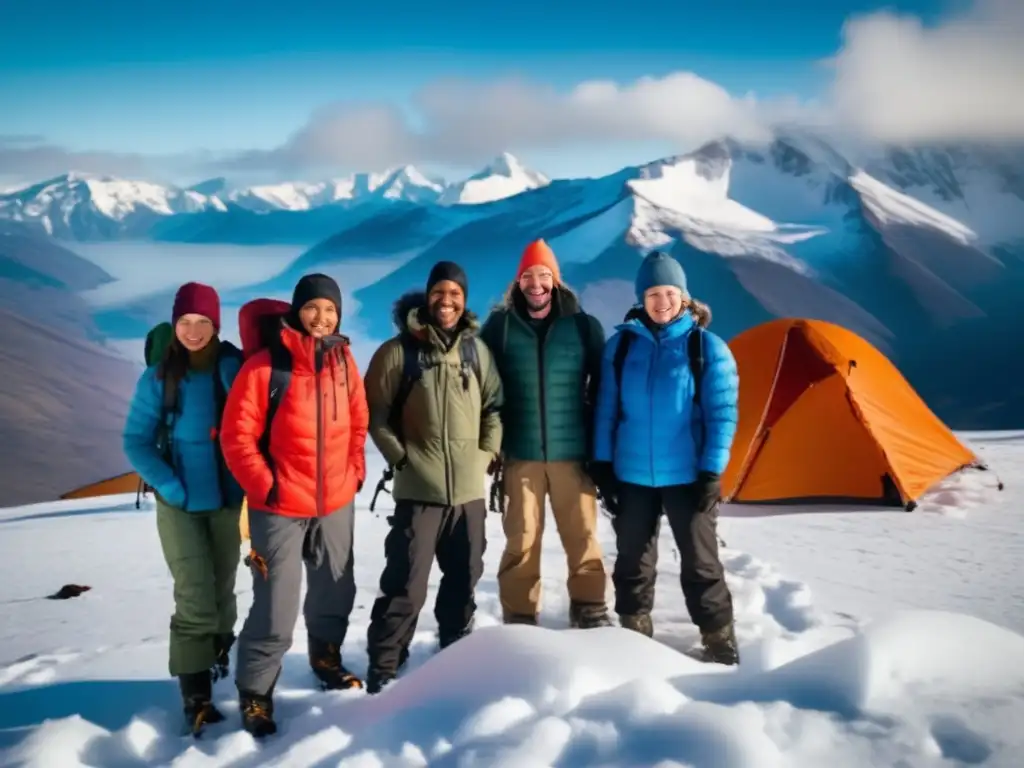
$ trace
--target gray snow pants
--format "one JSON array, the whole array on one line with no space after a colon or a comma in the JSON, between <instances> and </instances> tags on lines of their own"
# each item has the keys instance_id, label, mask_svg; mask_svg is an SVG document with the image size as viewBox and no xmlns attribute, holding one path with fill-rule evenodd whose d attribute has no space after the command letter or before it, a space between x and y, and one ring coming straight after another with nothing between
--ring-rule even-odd
<instances>
[{"instance_id":1,"label":"gray snow pants","mask_svg":"<svg viewBox=\"0 0 1024 768\"><path fill-rule=\"evenodd\" d=\"M340 646L344 642L355 597L353 545L354 503L320 518L292 518L253 509L248 510L252 552L253 602L238 639L236 683L239 691L265 695L271 692L279 674L283 658L291 647L295 623L298 618L303 566L305 566L307 589L303 610L308 636Z\"/></svg>"}]
</instances>

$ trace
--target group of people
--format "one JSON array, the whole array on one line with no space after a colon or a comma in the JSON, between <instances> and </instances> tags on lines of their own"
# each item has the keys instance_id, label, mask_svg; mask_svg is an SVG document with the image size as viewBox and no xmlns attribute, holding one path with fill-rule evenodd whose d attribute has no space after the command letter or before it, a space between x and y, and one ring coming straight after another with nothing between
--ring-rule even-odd
<instances>
[{"instance_id":1,"label":"group of people","mask_svg":"<svg viewBox=\"0 0 1024 768\"><path fill-rule=\"evenodd\" d=\"M681 587L708 662L738 664L732 601L718 553L717 504L737 421L738 373L727 344L708 330L709 308L691 297L683 269L670 255L654 251L644 259L635 278L636 305L610 338L563 281L552 249L541 239L527 246L504 300L481 324L467 306L469 281L459 265L441 261L430 271L424 290L407 293L393 307L398 334L378 348L362 376L341 328L342 294L336 281L320 273L299 280L290 304L257 298L238 312L242 351L220 338L220 301L213 287L191 282L178 289L172 312L173 335L162 358L141 375L125 428L124 452L156 496L158 536L175 585L168 670L180 681L185 713L194 732L225 718L212 703L212 682L228 673L236 619L235 582L241 540L238 519L243 496L247 501L254 600L237 639L236 682L243 727L258 738L276 732L273 694L297 619L303 571L309 664L324 689L364 687L372 695L394 680L406 661L435 557L442 573L434 608L441 649L472 631L476 606L473 595L484 568L487 475L499 489L505 545L497 575L504 622L537 625L541 598L540 553L548 503L568 562L569 625L583 629L610 626L602 548L597 533L599 503L611 516L618 549L611 578L619 625L652 636L658 533L663 513L679 549ZM355 497L367 481L365 443L368 435L386 460L395 504L384 546L385 563L368 630L366 681L345 667L341 654L355 597L353 540Z\"/></svg>"}]
</instances>

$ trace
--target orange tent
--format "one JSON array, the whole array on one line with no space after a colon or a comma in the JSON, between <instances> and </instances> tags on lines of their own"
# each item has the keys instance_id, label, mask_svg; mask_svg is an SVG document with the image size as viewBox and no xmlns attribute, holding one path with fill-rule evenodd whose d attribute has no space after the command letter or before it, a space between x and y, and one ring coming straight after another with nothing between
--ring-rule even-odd
<instances>
[{"instance_id":1,"label":"orange tent","mask_svg":"<svg viewBox=\"0 0 1024 768\"><path fill-rule=\"evenodd\" d=\"M851 331L824 321L785 318L768 322L741 333L729 343L739 369L739 422L730 460L722 481L724 499L733 503L810 503L833 502L868 503L914 508L919 497L940 480L962 468L985 465L928 408L897 369L880 351Z\"/></svg>"},{"instance_id":2,"label":"orange tent","mask_svg":"<svg viewBox=\"0 0 1024 768\"><path fill-rule=\"evenodd\" d=\"M124 494L138 492L140 488L140 479L138 474L133 471L84 486L66 493L60 496L61 500L91 498L100 496Z\"/></svg>"}]
</instances>

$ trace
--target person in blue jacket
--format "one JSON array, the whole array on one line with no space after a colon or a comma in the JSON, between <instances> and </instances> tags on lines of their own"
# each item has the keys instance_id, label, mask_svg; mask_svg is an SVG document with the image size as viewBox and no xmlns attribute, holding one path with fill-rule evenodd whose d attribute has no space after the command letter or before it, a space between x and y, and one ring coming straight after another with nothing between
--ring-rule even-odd
<instances>
[{"instance_id":1,"label":"person in blue jacket","mask_svg":"<svg viewBox=\"0 0 1024 768\"><path fill-rule=\"evenodd\" d=\"M219 447L220 416L228 391L241 366L241 351L220 339L220 300L212 286L188 282L177 291L172 312L173 335L160 362L147 368L138 382L123 434L124 451L132 467L155 493L158 536L174 585L175 610L170 623L169 672L179 679L186 718L195 733L205 724L224 720L212 702L212 681L228 673L228 652L233 644L236 616L235 582L240 554L239 516L244 493L226 468Z\"/></svg>"},{"instance_id":2,"label":"person in blue jacket","mask_svg":"<svg viewBox=\"0 0 1024 768\"><path fill-rule=\"evenodd\" d=\"M602 495L612 515L617 541L617 555L612 576L620 625L651 636L660 516L666 515L679 552L681 586L690 616L702 635L703 660L726 664L739 663L732 600L718 552L717 519L721 474L727 466L738 417L738 374L735 360L724 340L704 328L710 320L710 309L690 297L682 266L669 255L654 251L643 260L635 280L636 306L606 344L595 412L594 457ZM693 369L699 366L699 382Z\"/></svg>"}]
</instances>

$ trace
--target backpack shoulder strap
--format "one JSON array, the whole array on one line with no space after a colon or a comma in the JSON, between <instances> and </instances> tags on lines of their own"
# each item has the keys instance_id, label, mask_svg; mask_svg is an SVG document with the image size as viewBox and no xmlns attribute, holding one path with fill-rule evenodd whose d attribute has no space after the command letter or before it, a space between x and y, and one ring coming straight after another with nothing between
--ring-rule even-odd
<instances>
[{"instance_id":1,"label":"backpack shoulder strap","mask_svg":"<svg viewBox=\"0 0 1024 768\"><path fill-rule=\"evenodd\" d=\"M699 406L701 401L704 367L704 358L703 329L696 325L688 336L687 343L689 363L694 383L694 391L693 400Z\"/></svg>"},{"instance_id":2,"label":"backpack shoulder strap","mask_svg":"<svg viewBox=\"0 0 1024 768\"><path fill-rule=\"evenodd\" d=\"M463 370L470 368L480 387L482 389L483 378L477 340L475 336L467 334L462 337L460 341L460 357ZM468 380L464 380L464 384L468 387Z\"/></svg>"},{"instance_id":3,"label":"backpack shoulder strap","mask_svg":"<svg viewBox=\"0 0 1024 768\"><path fill-rule=\"evenodd\" d=\"M390 406L388 421L390 427L399 440L403 440L402 433L402 418L406 401L416 383L422 376L421 350L419 343L411 334L402 332L399 337L403 360L401 377L398 390Z\"/></svg>"},{"instance_id":4,"label":"backpack shoulder strap","mask_svg":"<svg viewBox=\"0 0 1024 768\"><path fill-rule=\"evenodd\" d=\"M271 468L270 442L271 427L284 395L290 385L292 373L292 361L290 353L282 343L274 342L268 348L270 357L271 369L268 387L268 404L266 413L264 430L260 440L260 449Z\"/></svg>"},{"instance_id":5,"label":"backpack shoulder strap","mask_svg":"<svg viewBox=\"0 0 1024 768\"><path fill-rule=\"evenodd\" d=\"M624 364L630 348L633 338L633 334L628 332L620 332L619 337L613 359L613 368L616 387L616 416L613 429L616 430L619 423L622 419L622 379Z\"/></svg>"}]
</instances>

